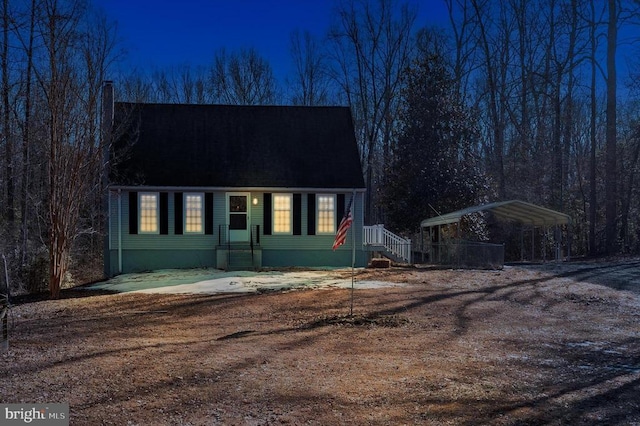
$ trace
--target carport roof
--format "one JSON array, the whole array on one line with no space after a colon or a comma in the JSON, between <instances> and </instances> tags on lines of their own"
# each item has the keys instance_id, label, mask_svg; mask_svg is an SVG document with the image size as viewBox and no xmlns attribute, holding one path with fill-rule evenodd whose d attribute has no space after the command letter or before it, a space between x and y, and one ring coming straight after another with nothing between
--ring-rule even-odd
<instances>
[{"instance_id":1,"label":"carport roof","mask_svg":"<svg viewBox=\"0 0 640 426\"><path fill-rule=\"evenodd\" d=\"M459 222L462 217L468 214L484 211L490 211L501 219L505 220L509 220L536 226L546 226L568 224L572 223L569 215L529 203L518 200L505 201L496 202L483 205L470 207L465 209L426 219L421 222L421 228L441 225Z\"/></svg>"}]
</instances>

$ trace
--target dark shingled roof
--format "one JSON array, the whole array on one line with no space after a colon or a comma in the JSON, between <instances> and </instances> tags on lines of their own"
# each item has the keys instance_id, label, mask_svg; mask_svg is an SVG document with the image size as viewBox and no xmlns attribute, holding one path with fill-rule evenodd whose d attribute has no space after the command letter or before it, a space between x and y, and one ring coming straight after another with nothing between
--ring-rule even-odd
<instances>
[{"instance_id":1,"label":"dark shingled roof","mask_svg":"<svg viewBox=\"0 0 640 426\"><path fill-rule=\"evenodd\" d=\"M365 188L350 110L346 107L242 106L212 105L115 103L113 163L111 177L112 184L129 185L204 187L287 187L310 188Z\"/></svg>"}]
</instances>

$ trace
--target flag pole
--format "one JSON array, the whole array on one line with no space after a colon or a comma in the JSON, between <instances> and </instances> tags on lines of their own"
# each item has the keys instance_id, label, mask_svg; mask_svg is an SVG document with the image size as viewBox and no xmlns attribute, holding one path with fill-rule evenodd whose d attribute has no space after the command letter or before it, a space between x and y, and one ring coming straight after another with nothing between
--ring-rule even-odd
<instances>
[{"instance_id":1,"label":"flag pole","mask_svg":"<svg viewBox=\"0 0 640 426\"><path fill-rule=\"evenodd\" d=\"M342 245L345 244L348 237L349 228L351 228L354 220L354 211L353 204L355 200L356 190L353 189L352 196L349 202L349 204L339 225L337 230L332 249L335 250ZM355 275L355 230L352 230L352 259L351 263L352 271L351 300L350 316L353 316L353 298Z\"/></svg>"},{"instance_id":2,"label":"flag pole","mask_svg":"<svg viewBox=\"0 0 640 426\"><path fill-rule=\"evenodd\" d=\"M354 290L355 276L355 234L356 230L355 227L352 227L352 264L351 262L352 270L351 292L350 309L350 315L352 318L353 314ZM353 204L352 208L355 216L355 202L356 192L353 188L352 198L353 200Z\"/></svg>"}]
</instances>

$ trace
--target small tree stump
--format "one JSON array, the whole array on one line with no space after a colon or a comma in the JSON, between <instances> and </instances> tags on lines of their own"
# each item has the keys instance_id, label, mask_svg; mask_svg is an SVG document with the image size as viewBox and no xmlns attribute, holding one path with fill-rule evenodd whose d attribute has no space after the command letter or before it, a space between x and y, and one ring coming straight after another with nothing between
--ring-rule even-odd
<instances>
[{"instance_id":1,"label":"small tree stump","mask_svg":"<svg viewBox=\"0 0 640 426\"><path fill-rule=\"evenodd\" d=\"M389 259L383 258L375 258L371 260L371 267L374 268L390 268L391 266L391 262Z\"/></svg>"}]
</instances>

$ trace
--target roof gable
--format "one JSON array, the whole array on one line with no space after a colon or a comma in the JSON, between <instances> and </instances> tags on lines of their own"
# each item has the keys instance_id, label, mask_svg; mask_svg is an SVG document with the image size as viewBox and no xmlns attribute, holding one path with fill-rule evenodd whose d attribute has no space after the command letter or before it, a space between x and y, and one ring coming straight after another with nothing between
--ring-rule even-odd
<instances>
[{"instance_id":1,"label":"roof gable","mask_svg":"<svg viewBox=\"0 0 640 426\"><path fill-rule=\"evenodd\" d=\"M131 185L201 187L293 187L316 188L365 188L350 110L346 107L239 106L215 105L115 103L114 120L114 166L110 177L114 184Z\"/></svg>"}]
</instances>

